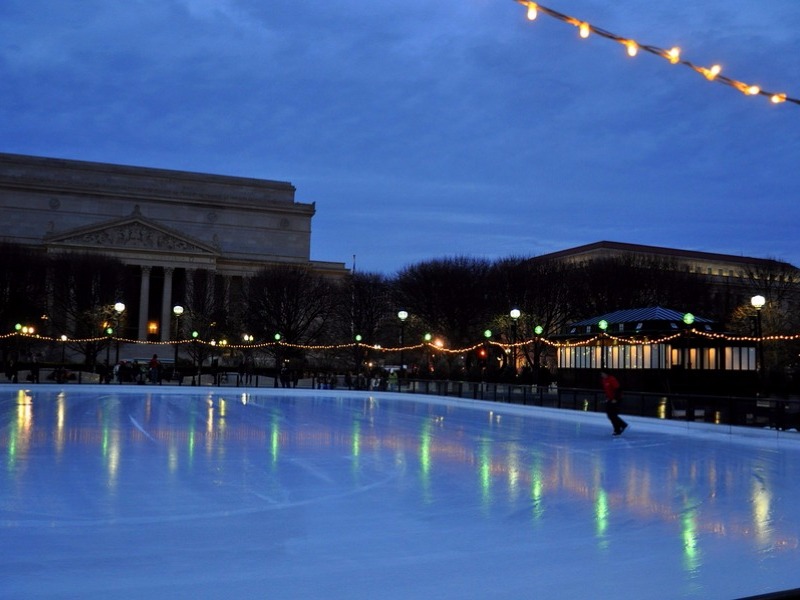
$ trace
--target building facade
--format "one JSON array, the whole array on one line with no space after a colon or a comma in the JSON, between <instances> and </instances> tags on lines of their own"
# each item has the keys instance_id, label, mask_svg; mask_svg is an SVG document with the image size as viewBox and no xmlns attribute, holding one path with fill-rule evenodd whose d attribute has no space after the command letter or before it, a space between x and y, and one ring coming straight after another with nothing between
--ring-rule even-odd
<instances>
[{"instance_id":1,"label":"building facade","mask_svg":"<svg viewBox=\"0 0 800 600\"><path fill-rule=\"evenodd\" d=\"M769 301L781 302L783 310L794 310L800 303L800 269L790 264L769 258L758 258L609 241L601 241L539 256L535 260L555 260L578 266L605 259L642 259L651 261L661 268L672 268L695 277L711 290L712 307L699 307L705 311L710 309L719 314L727 314L736 306L749 303L751 297L756 293L767 295ZM770 294L770 289L780 288L780 294Z\"/></svg>"},{"instance_id":2,"label":"building facade","mask_svg":"<svg viewBox=\"0 0 800 600\"><path fill-rule=\"evenodd\" d=\"M311 222L316 210L315 204L295 202L295 186L286 182L27 156L0 153L0 207L3 217L0 227L0 239L41 249L47 253L92 252L120 260L138 292L129 304L128 320L134 324L128 333L142 339L169 340L169 326L173 304L181 302L177 293L196 270L205 269L228 281L227 289L235 289L240 281L272 263L305 266L325 276L342 277L348 272L343 263L310 260Z\"/></svg>"}]
</instances>

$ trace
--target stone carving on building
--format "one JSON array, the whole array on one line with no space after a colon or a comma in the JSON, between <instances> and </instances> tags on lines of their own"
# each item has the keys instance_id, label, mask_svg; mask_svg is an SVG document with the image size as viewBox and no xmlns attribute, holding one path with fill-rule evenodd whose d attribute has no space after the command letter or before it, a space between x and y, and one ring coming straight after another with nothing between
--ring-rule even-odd
<instances>
[{"instance_id":1,"label":"stone carving on building","mask_svg":"<svg viewBox=\"0 0 800 600\"><path fill-rule=\"evenodd\" d=\"M101 231L90 232L80 236L75 236L61 241L68 243L86 246L118 247L131 248L144 248L174 251L192 252L197 250L198 248L182 240L144 226L140 223L132 223L127 226L107 228Z\"/></svg>"},{"instance_id":2,"label":"stone carving on building","mask_svg":"<svg viewBox=\"0 0 800 600\"><path fill-rule=\"evenodd\" d=\"M215 249L201 242L191 240L138 218L132 218L121 222L102 224L94 228L47 235L44 242L50 246L92 248L138 250L150 250L181 254L217 254Z\"/></svg>"}]
</instances>

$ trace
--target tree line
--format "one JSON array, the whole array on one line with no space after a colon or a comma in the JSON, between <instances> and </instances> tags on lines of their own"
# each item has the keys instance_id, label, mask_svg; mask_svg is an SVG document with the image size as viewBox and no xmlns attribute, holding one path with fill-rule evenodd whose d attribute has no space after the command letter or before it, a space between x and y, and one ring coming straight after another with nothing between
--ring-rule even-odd
<instances>
[{"instance_id":1,"label":"tree line","mask_svg":"<svg viewBox=\"0 0 800 600\"><path fill-rule=\"evenodd\" d=\"M546 258L515 256L494 260L459 256L433 259L406 266L393 275L358 271L336 280L300 265L270 264L231 290L231 281L210 271L195 270L174 300L185 308L180 320L183 338L195 330L200 338L240 342L245 332L256 342L270 342L278 335L286 345L309 346L351 343L357 339L368 346L394 347L418 345L429 332L450 348L468 347L483 339L486 329L498 340L531 339L537 326L545 337L559 334L572 322L620 309L660 306L693 313L723 323L733 332L751 333L752 310L746 304L750 291L769 297L763 315L764 335L798 332L796 269L777 260L769 269L748 273L737 288L709 284L708 280L688 272L671 258L628 256L597 259L578 264ZM5 243L0 246L0 326L10 332L16 323L35 323L39 334L89 340L73 347L93 362L108 342L102 338L105 326L114 321L113 303L139 297L134 279L120 261L97 254L81 253L47 255L27 246ZM357 369L369 359L360 348L349 348L350 357L335 351L320 351L314 358L320 365L348 362ZM521 347L525 364L537 369L546 346ZM305 360L308 353L284 348L284 360ZM480 357L469 356L458 368L471 370ZM797 360L796 347L780 357L783 362ZM510 318L510 309L519 309L519 319ZM409 313L405 322L398 318L399 310ZM438 368L427 361L424 368Z\"/></svg>"}]
</instances>

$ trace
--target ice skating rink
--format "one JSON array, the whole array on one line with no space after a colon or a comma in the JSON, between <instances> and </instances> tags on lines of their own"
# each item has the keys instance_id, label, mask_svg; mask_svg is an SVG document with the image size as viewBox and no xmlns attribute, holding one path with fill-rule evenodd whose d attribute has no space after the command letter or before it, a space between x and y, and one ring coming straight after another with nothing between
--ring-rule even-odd
<instances>
[{"instance_id":1,"label":"ice skating rink","mask_svg":"<svg viewBox=\"0 0 800 600\"><path fill-rule=\"evenodd\" d=\"M604 415L398 394L314 390L233 390L131 386L39 386L28 389L0 387L0 484L0 598L270 598L379 599L666 598L730 599L800 587L800 433L693 425L627 417L632 427L616 439Z\"/></svg>"}]
</instances>

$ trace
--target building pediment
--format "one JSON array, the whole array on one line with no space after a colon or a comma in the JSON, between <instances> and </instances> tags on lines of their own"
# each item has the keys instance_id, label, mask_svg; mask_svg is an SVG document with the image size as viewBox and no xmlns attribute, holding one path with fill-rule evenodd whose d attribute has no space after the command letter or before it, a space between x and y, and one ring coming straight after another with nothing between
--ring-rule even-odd
<instances>
[{"instance_id":1,"label":"building pediment","mask_svg":"<svg viewBox=\"0 0 800 600\"><path fill-rule=\"evenodd\" d=\"M137 215L122 219L50 234L43 240L48 249L57 250L101 250L164 253L172 255L182 255L203 256L209 258L218 256L218 250L212 246L170 229Z\"/></svg>"}]
</instances>

